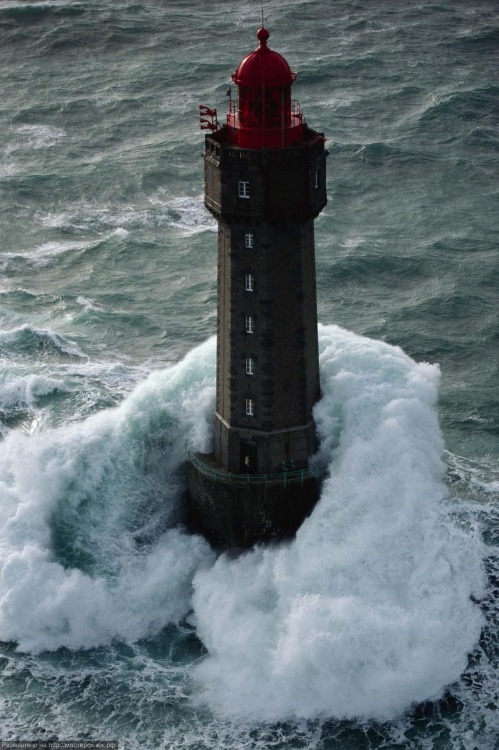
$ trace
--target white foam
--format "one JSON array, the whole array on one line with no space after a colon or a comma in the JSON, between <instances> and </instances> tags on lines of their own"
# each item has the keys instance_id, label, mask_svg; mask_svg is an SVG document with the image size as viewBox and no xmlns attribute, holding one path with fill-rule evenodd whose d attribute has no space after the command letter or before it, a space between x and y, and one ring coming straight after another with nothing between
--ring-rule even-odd
<instances>
[{"instance_id":1,"label":"white foam","mask_svg":"<svg viewBox=\"0 0 499 750\"><path fill-rule=\"evenodd\" d=\"M49 329L38 328L29 324L23 324L10 330L0 330L0 344L14 344L24 337L50 341L54 348L68 355L80 358L87 358L74 342L69 341Z\"/></svg>"},{"instance_id":2,"label":"white foam","mask_svg":"<svg viewBox=\"0 0 499 750\"><path fill-rule=\"evenodd\" d=\"M19 255L32 259L34 257L39 259L50 258L72 250L85 249L89 243L78 241L52 241L50 242L44 243L24 253L19 253Z\"/></svg>"},{"instance_id":3,"label":"white foam","mask_svg":"<svg viewBox=\"0 0 499 750\"><path fill-rule=\"evenodd\" d=\"M78 7L82 4L74 0L30 0L29 8L71 7ZM2 5L3 9L26 9L26 3L18 0L3 0Z\"/></svg>"},{"instance_id":4,"label":"white foam","mask_svg":"<svg viewBox=\"0 0 499 750\"><path fill-rule=\"evenodd\" d=\"M100 383L114 395L123 394L129 394L131 390L147 377L153 368L145 363L133 366L129 364L125 364L118 362L110 362L88 361L86 362L80 362L64 364L61 368L65 375L69 377L76 376L78 379L83 378L96 381Z\"/></svg>"},{"instance_id":5,"label":"white foam","mask_svg":"<svg viewBox=\"0 0 499 750\"><path fill-rule=\"evenodd\" d=\"M82 204L76 207L74 211L57 213L41 214L36 217L43 227L75 229L80 230L95 229L96 225L113 231L109 236L124 240L129 234L130 230L154 227L171 227L187 237L208 231L213 232L217 231L217 225L204 208L202 195L192 197L182 196L168 199L156 194L149 199L150 206L146 207L126 206L119 210L91 204Z\"/></svg>"},{"instance_id":6,"label":"white foam","mask_svg":"<svg viewBox=\"0 0 499 750\"><path fill-rule=\"evenodd\" d=\"M100 311L103 309L92 301L87 298L83 296L78 296L76 300L77 304L81 306L87 311L93 310L94 311Z\"/></svg>"},{"instance_id":7,"label":"white foam","mask_svg":"<svg viewBox=\"0 0 499 750\"><path fill-rule=\"evenodd\" d=\"M95 415L83 422L28 438L13 432L5 438L0 456L0 639L17 641L23 650L94 647L115 639L131 641L154 634L168 622L177 622L194 607L193 621L210 654L195 670L201 698L218 713L235 719L264 721L324 717L362 717L391 718L419 700L438 696L447 684L458 678L480 633L481 617L469 595L479 595L482 583L481 548L474 535L458 529L447 511L441 454L443 446L435 410L439 368L414 362L397 348L348 333L336 327L320 327L322 397L315 414L322 443L318 459L331 469L319 503L292 543L252 551L237 557L222 555L216 562L204 541L173 528L163 532L164 518L174 524L176 503L185 484L177 471L188 447L209 451L211 416L214 404L215 342L212 338L172 368L152 374L118 408ZM56 544L58 538L69 544L69 553ZM90 560L71 562L79 552Z\"/></svg>"},{"instance_id":8,"label":"white foam","mask_svg":"<svg viewBox=\"0 0 499 750\"><path fill-rule=\"evenodd\" d=\"M482 458L479 463L463 457L446 452L445 458L452 472L453 482L456 478L464 485L467 495L474 496L477 492L482 501L489 495L492 501L499 491L499 467L495 456L488 458Z\"/></svg>"},{"instance_id":9,"label":"white foam","mask_svg":"<svg viewBox=\"0 0 499 750\"><path fill-rule=\"evenodd\" d=\"M210 218L205 209L203 203L203 196L193 197L179 197L171 200L167 204L173 213L173 219L169 222L171 226L181 231L184 235L189 236L207 231L217 232L217 225L215 221Z\"/></svg>"},{"instance_id":10,"label":"white foam","mask_svg":"<svg viewBox=\"0 0 499 750\"><path fill-rule=\"evenodd\" d=\"M0 166L0 177L10 177L15 175L20 171L20 167L18 163L14 161L10 158L10 153L16 149L12 148L5 148L3 151L3 157L2 162Z\"/></svg>"},{"instance_id":11,"label":"white foam","mask_svg":"<svg viewBox=\"0 0 499 750\"><path fill-rule=\"evenodd\" d=\"M41 124L31 125L26 124L15 128L16 133L26 138L28 146L36 150L51 147L57 143L57 141L66 136L66 133L63 129Z\"/></svg>"},{"instance_id":12,"label":"white foam","mask_svg":"<svg viewBox=\"0 0 499 750\"><path fill-rule=\"evenodd\" d=\"M211 654L197 669L197 677L205 686L203 698L218 712L235 719L280 720L329 716L391 718L409 707L412 702L440 695L444 686L459 678L480 632L481 618L469 595L481 587L480 544L457 529L447 516L441 452L443 447L435 410L439 372L436 366L415 363L399 349L330 327L320 329L323 397L314 414L322 441L321 455L329 461L330 473L317 508L302 526L294 542L272 549L257 549L234 560L228 554L220 557L213 568L196 574L194 603L198 632Z\"/></svg>"},{"instance_id":13,"label":"white foam","mask_svg":"<svg viewBox=\"0 0 499 750\"><path fill-rule=\"evenodd\" d=\"M16 252L2 253L2 265L3 269L7 268L9 262L18 258L24 258L34 267L40 268L49 264L53 258L62 254L78 250L85 250L97 246L101 240L98 240L92 243L77 241L51 241L29 249Z\"/></svg>"},{"instance_id":14,"label":"white foam","mask_svg":"<svg viewBox=\"0 0 499 750\"><path fill-rule=\"evenodd\" d=\"M150 376L119 408L102 412L83 422L29 437L14 431L5 438L0 456L0 639L17 641L21 650L38 651L66 646L77 650L117 640L134 641L157 632L169 622L178 622L190 609L191 581L197 567L212 562L212 553L204 540L176 529L162 530L164 523L173 512L182 485L175 473L185 456L186 442L201 448L207 429L200 426L199 413L213 409L213 341L208 342L174 368ZM92 559L76 568L57 551L57 534L71 540L71 555L82 552ZM150 543L136 541L146 532Z\"/></svg>"},{"instance_id":15,"label":"white foam","mask_svg":"<svg viewBox=\"0 0 499 750\"><path fill-rule=\"evenodd\" d=\"M17 257L24 257L35 267L41 268L49 264L54 257L70 252L88 249L97 243L88 244L88 242L76 241L51 241L40 245L27 251L16 253Z\"/></svg>"},{"instance_id":16,"label":"white foam","mask_svg":"<svg viewBox=\"0 0 499 750\"><path fill-rule=\"evenodd\" d=\"M67 392L69 389L62 380L39 375L31 374L23 377L7 377L0 380L0 406L9 406L21 404L33 407L39 398L55 392Z\"/></svg>"},{"instance_id":17,"label":"white foam","mask_svg":"<svg viewBox=\"0 0 499 750\"><path fill-rule=\"evenodd\" d=\"M354 250L361 246L365 244L366 238L362 236L354 236L345 239L341 245L349 250Z\"/></svg>"},{"instance_id":18,"label":"white foam","mask_svg":"<svg viewBox=\"0 0 499 750\"><path fill-rule=\"evenodd\" d=\"M159 227L166 226L178 230L185 236L190 236L207 231L216 231L217 225L207 213L203 206L203 197L199 195L195 197L183 196L167 200L156 196L149 199L152 207L140 208L133 206L124 207L119 211L89 204L81 205L73 212L52 213L38 217L43 226L53 228L68 228L82 230L93 228L97 224L104 228L109 228L114 230L111 235L121 239L128 237L130 229L149 227Z\"/></svg>"}]
</instances>

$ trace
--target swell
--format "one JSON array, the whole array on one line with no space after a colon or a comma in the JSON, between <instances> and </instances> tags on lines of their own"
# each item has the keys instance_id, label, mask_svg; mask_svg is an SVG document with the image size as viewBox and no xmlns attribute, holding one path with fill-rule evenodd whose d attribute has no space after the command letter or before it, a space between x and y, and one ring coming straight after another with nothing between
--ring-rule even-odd
<instances>
[{"instance_id":1,"label":"swell","mask_svg":"<svg viewBox=\"0 0 499 750\"><path fill-rule=\"evenodd\" d=\"M478 88L474 88L469 90L452 92L446 95L441 95L441 100L435 104L427 106L420 116L420 124L425 125L438 120L454 117L465 119L469 122L478 121L483 122L484 118L497 118L497 98L499 91L499 86L491 84Z\"/></svg>"},{"instance_id":2,"label":"swell","mask_svg":"<svg viewBox=\"0 0 499 750\"><path fill-rule=\"evenodd\" d=\"M87 9L84 4L78 0L35 0L32 2L22 2L19 0L6 0L0 7L0 22L4 19L11 19L26 24L36 24L47 19L51 20L65 18L71 18L84 14Z\"/></svg>"},{"instance_id":3,"label":"swell","mask_svg":"<svg viewBox=\"0 0 499 750\"><path fill-rule=\"evenodd\" d=\"M4 355L15 355L21 358L38 359L49 359L62 361L87 359L77 345L48 329L37 328L29 324L24 324L14 329L0 331L0 352Z\"/></svg>"},{"instance_id":4,"label":"swell","mask_svg":"<svg viewBox=\"0 0 499 750\"><path fill-rule=\"evenodd\" d=\"M499 44L499 27L485 28L479 31L470 32L462 35L450 41L446 42L446 46L467 53L478 51L482 55L495 55Z\"/></svg>"}]
</instances>

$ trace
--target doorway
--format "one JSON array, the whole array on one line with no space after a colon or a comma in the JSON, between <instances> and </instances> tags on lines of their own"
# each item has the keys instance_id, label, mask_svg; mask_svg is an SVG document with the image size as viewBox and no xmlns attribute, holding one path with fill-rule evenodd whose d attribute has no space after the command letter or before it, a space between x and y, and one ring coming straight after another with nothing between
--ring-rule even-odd
<instances>
[{"instance_id":1,"label":"doorway","mask_svg":"<svg viewBox=\"0 0 499 750\"><path fill-rule=\"evenodd\" d=\"M257 465L257 447L254 443L246 442L240 442L240 473L256 473Z\"/></svg>"}]
</instances>

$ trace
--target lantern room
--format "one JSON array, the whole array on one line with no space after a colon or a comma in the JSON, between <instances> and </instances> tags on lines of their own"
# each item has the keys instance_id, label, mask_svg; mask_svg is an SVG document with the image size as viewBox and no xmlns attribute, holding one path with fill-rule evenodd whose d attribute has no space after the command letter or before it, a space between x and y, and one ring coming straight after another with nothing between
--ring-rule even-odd
<instances>
[{"instance_id":1,"label":"lantern room","mask_svg":"<svg viewBox=\"0 0 499 750\"><path fill-rule=\"evenodd\" d=\"M237 102L230 102L227 123L229 139L236 146L249 149L274 149L287 147L301 140L303 135L302 113L298 103L291 100L291 88L296 76L283 56L268 47L269 32L264 28L260 28L256 34L260 45L242 60L232 78L237 87Z\"/></svg>"}]
</instances>

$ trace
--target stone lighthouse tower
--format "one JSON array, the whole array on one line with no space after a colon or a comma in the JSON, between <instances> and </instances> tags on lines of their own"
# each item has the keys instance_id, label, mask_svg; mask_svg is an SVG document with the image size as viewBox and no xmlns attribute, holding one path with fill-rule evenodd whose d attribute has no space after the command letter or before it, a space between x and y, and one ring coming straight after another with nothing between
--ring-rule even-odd
<instances>
[{"instance_id":1,"label":"stone lighthouse tower","mask_svg":"<svg viewBox=\"0 0 499 750\"><path fill-rule=\"evenodd\" d=\"M237 101L230 100L226 123L219 125L215 111L201 106L204 127L212 131L205 139L205 205L218 222L218 294L216 410L214 416L213 455L191 455L188 470L190 523L213 543L222 546L246 546L260 540L293 534L318 498L319 483L308 464L317 447L311 408L320 396L313 221L326 204L326 154L323 135L306 126L299 104L291 99L291 87L296 77L284 57L268 47L269 32L263 27L257 33L259 46L242 60L232 77L237 90Z\"/></svg>"}]
</instances>

